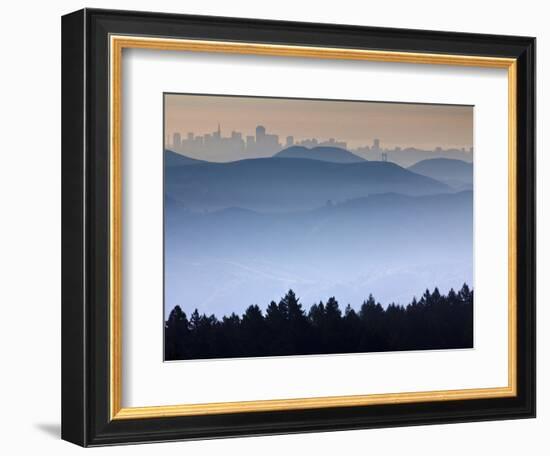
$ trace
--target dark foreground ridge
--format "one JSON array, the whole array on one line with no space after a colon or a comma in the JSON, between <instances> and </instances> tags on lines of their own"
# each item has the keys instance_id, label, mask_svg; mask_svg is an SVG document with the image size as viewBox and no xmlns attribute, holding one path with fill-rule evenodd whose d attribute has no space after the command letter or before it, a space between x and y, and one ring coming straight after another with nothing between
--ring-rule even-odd
<instances>
[{"instance_id":1,"label":"dark foreground ridge","mask_svg":"<svg viewBox=\"0 0 550 456\"><path fill-rule=\"evenodd\" d=\"M196 308L189 318L179 306L174 307L165 323L165 360L224 358L371 352L417 350L473 348L473 292L465 283L458 293L451 289L447 295L442 295L436 287L432 293L428 289L419 300L414 299L406 306L391 304L385 309L370 295L357 312L349 306L342 312L336 299L332 297L325 303L314 304L306 314L294 292L290 290L278 303L271 301L264 314L257 305L250 305L241 318L234 313L219 320L215 315L200 315Z\"/></svg>"}]
</instances>

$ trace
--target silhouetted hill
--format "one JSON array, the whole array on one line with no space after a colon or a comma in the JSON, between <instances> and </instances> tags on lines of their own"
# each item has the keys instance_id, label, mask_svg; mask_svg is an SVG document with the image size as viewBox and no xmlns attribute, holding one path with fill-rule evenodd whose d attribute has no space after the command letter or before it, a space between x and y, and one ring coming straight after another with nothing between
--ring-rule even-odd
<instances>
[{"instance_id":1,"label":"silhouetted hill","mask_svg":"<svg viewBox=\"0 0 550 456\"><path fill-rule=\"evenodd\" d=\"M419 149L412 147L407 147L407 148L396 150L369 150L371 151L361 153L361 155L368 160L382 160L382 153L386 153L388 161L393 162L403 167L409 167L421 161L433 159L437 157L449 159L454 159L467 162L472 162L473 158L473 154L469 150L457 149L448 149L436 151Z\"/></svg>"},{"instance_id":2,"label":"silhouetted hill","mask_svg":"<svg viewBox=\"0 0 550 456\"><path fill-rule=\"evenodd\" d=\"M190 165L194 165L203 163L207 163L207 162L200 160L188 157L170 150L166 149L164 157L166 167L186 166Z\"/></svg>"},{"instance_id":3,"label":"silhouetted hill","mask_svg":"<svg viewBox=\"0 0 550 456\"><path fill-rule=\"evenodd\" d=\"M409 195L420 195L442 193L450 191L448 186L428 177L422 176L388 162L365 162L345 164L306 159L268 158L244 160L227 163L203 163L198 166L181 166L167 167L165 174L165 195L193 210L216 210L234 206L266 212L310 209L324 205L327 201L338 202L374 194L393 192Z\"/></svg>"},{"instance_id":4,"label":"silhouetted hill","mask_svg":"<svg viewBox=\"0 0 550 456\"><path fill-rule=\"evenodd\" d=\"M313 148L309 148L301 146L292 146L277 153L273 157L286 158L296 158L317 160L338 163L356 163L366 161L364 159L348 151L348 150L336 147L321 146Z\"/></svg>"},{"instance_id":5,"label":"silhouetted hill","mask_svg":"<svg viewBox=\"0 0 550 456\"><path fill-rule=\"evenodd\" d=\"M418 174L432 178L445 183L456 188L464 188L473 184L473 164L461 160L442 158L423 160L409 167L408 169Z\"/></svg>"}]
</instances>

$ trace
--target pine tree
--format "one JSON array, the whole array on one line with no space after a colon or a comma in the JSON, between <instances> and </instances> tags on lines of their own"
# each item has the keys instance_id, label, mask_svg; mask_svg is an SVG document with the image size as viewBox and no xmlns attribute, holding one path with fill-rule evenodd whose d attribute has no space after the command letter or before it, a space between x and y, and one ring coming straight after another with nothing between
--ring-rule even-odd
<instances>
[{"instance_id":1,"label":"pine tree","mask_svg":"<svg viewBox=\"0 0 550 456\"><path fill-rule=\"evenodd\" d=\"M267 328L261 310L258 305L251 305L246 310L242 317L241 326L243 331L244 343L244 348L246 349L250 356L261 356L265 354L266 342L266 330Z\"/></svg>"},{"instance_id":2,"label":"pine tree","mask_svg":"<svg viewBox=\"0 0 550 456\"><path fill-rule=\"evenodd\" d=\"M165 324L165 359L167 360L180 359L186 355L186 346L189 336L189 323L185 313L178 304L170 313L168 319Z\"/></svg>"}]
</instances>

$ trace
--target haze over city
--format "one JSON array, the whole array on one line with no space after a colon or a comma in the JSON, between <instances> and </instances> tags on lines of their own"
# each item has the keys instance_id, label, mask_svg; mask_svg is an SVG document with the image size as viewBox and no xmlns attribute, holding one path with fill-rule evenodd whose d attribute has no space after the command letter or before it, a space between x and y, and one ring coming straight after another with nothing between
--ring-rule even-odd
<instances>
[{"instance_id":1,"label":"haze over city","mask_svg":"<svg viewBox=\"0 0 550 456\"><path fill-rule=\"evenodd\" d=\"M473 129L473 107L466 106L342 101L216 96L165 94L165 147L195 159L222 162L270 156L285 148L298 145L310 148L321 146L347 149L367 159L376 160L386 159L398 163L405 149L434 152L432 157L458 158L467 161L472 161Z\"/></svg>"}]
</instances>

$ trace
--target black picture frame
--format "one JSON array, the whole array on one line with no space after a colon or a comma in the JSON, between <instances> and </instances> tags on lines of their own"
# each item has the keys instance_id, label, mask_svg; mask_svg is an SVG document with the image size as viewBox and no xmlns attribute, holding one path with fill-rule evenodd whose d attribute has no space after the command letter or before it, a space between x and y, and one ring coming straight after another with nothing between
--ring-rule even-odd
<instances>
[{"instance_id":1,"label":"black picture frame","mask_svg":"<svg viewBox=\"0 0 550 456\"><path fill-rule=\"evenodd\" d=\"M62 438L83 447L129 443L371 428L535 417L535 45L535 38L488 35L215 17L91 9L85 9L64 16L62 22ZM109 37L113 34L246 42L391 51L517 58L517 221L517 341L517 393L515 397L424 402L192 416L115 420L110 419L109 279Z\"/></svg>"}]
</instances>

